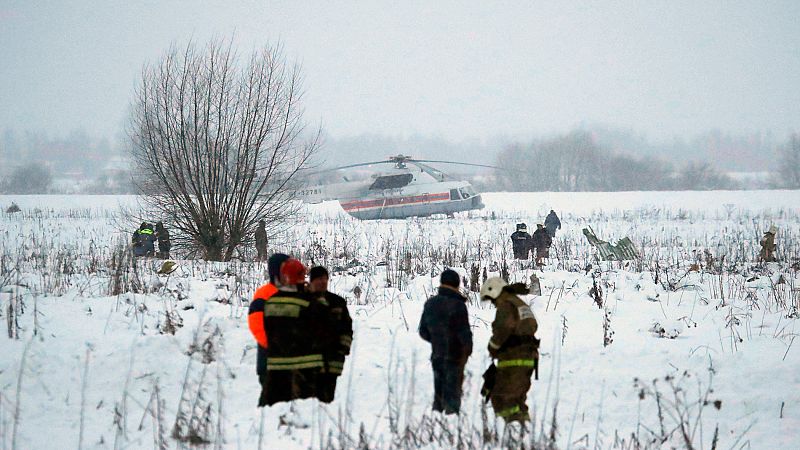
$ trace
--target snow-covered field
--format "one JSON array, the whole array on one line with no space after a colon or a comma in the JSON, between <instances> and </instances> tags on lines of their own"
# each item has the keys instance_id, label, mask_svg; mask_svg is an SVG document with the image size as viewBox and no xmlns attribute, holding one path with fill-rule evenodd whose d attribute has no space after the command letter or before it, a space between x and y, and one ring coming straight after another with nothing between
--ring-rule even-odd
<instances>
[{"instance_id":1,"label":"snow-covered field","mask_svg":"<svg viewBox=\"0 0 800 450\"><path fill-rule=\"evenodd\" d=\"M476 352L468 362L463 413L457 420L431 415L432 375L428 362L429 348L415 333L424 300L436 290L438 275L445 266L457 268L469 282L472 266L492 277L507 266L512 280L527 281L534 270L511 259L509 235L520 220L532 227L553 207L564 223L545 271L537 271L543 295L527 297L540 323L541 372L528 397L536 421L524 440L558 448L720 448L800 449L800 348L792 345L799 330L800 191L717 192L483 194L487 209L452 218L359 222L344 214L335 202L312 206L286 234L275 239L273 247L333 269L332 290L348 298L355 329L354 348L331 406L307 401L260 410L254 406L260 389L255 375L255 347L246 325L247 301L264 278L264 265L238 261L226 264L185 261L170 278L154 275L155 261L128 262L118 251L136 225L119 216L118 207L136 204L133 197L83 196L0 197L3 210L14 200L23 212L0 215L0 309L3 327L0 361L0 449L84 448L89 449L187 448L194 446L241 449L372 448L505 448L509 437L478 396L494 310L469 293ZM643 256L632 263L598 263L580 230L588 226L610 242L629 235ZM757 264L758 240L771 223L777 225L780 263ZM603 293L599 301L588 294L595 278Z\"/></svg>"}]
</instances>

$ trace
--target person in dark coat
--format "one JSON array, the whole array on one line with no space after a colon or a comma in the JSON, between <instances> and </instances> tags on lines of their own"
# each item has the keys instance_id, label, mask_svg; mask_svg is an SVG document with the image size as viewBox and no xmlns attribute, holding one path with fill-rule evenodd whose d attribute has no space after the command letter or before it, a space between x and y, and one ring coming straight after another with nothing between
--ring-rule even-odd
<instances>
[{"instance_id":1,"label":"person in dark coat","mask_svg":"<svg viewBox=\"0 0 800 450\"><path fill-rule=\"evenodd\" d=\"M257 261L265 261L267 258L267 233L265 227L265 220L259 220L258 227L255 232L255 242L257 253Z\"/></svg>"},{"instance_id":2,"label":"person in dark coat","mask_svg":"<svg viewBox=\"0 0 800 450\"><path fill-rule=\"evenodd\" d=\"M525 223L520 223L516 225L516 231L511 236L513 253L515 259L526 260L529 258L529 254L532 249L532 236L527 231L527 227Z\"/></svg>"},{"instance_id":3,"label":"person in dark coat","mask_svg":"<svg viewBox=\"0 0 800 450\"><path fill-rule=\"evenodd\" d=\"M441 274L438 294L427 300L420 322L419 329L420 336L432 345L431 361L434 377L434 395L433 410L450 414L458 414L460 411L464 370L465 365L472 352L472 334L469 323L465 297L459 291L460 277L455 271L448 269Z\"/></svg>"},{"instance_id":4,"label":"person in dark coat","mask_svg":"<svg viewBox=\"0 0 800 450\"><path fill-rule=\"evenodd\" d=\"M540 266L544 265L542 260L549 257L549 249L552 243L552 239L542 224L537 224L537 229L532 237L533 247L535 248L536 256L536 265Z\"/></svg>"},{"instance_id":5,"label":"person in dark coat","mask_svg":"<svg viewBox=\"0 0 800 450\"><path fill-rule=\"evenodd\" d=\"M327 343L326 351L324 353L326 366L318 380L318 399L326 404L333 401L338 378L342 373L346 357L349 353L353 337L352 319L349 313L346 300L328 290L329 274L325 267L318 266L310 268L309 275L309 290L314 293L320 295L327 304L330 310L329 323L329 329L322 331L317 338Z\"/></svg>"},{"instance_id":6,"label":"person in dark coat","mask_svg":"<svg viewBox=\"0 0 800 450\"><path fill-rule=\"evenodd\" d=\"M561 222L554 210L551 210L545 220L544 225L547 231L548 235L552 238L554 238L557 230L561 228Z\"/></svg>"},{"instance_id":7,"label":"person in dark coat","mask_svg":"<svg viewBox=\"0 0 800 450\"><path fill-rule=\"evenodd\" d=\"M329 309L316 295L307 291L305 280L307 269L298 259L290 258L281 265L279 290L265 302L263 315L264 319L268 346L266 366L267 372L266 405L318 396L318 378L325 365L324 354L326 343L317 339L317 333L328 325Z\"/></svg>"},{"instance_id":8,"label":"person in dark coat","mask_svg":"<svg viewBox=\"0 0 800 450\"><path fill-rule=\"evenodd\" d=\"M143 256L150 257L154 255L155 251L155 238L152 226L145 222L143 222L137 230L133 233L132 242L134 256L139 257Z\"/></svg>"},{"instance_id":9,"label":"person in dark coat","mask_svg":"<svg viewBox=\"0 0 800 450\"><path fill-rule=\"evenodd\" d=\"M155 232L155 236L157 240L158 244L158 252L157 257L163 259L169 259L170 257L171 244L169 231L164 227L163 222L160 221L156 223Z\"/></svg>"}]
</instances>

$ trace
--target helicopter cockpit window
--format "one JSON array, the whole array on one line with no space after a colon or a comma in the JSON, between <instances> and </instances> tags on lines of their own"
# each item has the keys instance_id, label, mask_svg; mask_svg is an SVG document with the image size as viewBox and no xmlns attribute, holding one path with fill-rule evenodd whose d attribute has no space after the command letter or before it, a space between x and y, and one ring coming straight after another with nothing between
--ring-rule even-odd
<instances>
[{"instance_id":1,"label":"helicopter cockpit window","mask_svg":"<svg viewBox=\"0 0 800 450\"><path fill-rule=\"evenodd\" d=\"M467 189L465 188L461 188L460 191L461 195L463 199L467 199L471 196Z\"/></svg>"},{"instance_id":2,"label":"helicopter cockpit window","mask_svg":"<svg viewBox=\"0 0 800 450\"><path fill-rule=\"evenodd\" d=\"M390 175L377 177L369 188L371 190L394 189L406 186L413 181L413 175L409 173L404 174Z\"/></svg>"},{"instance_id":3,"label":"helicopter cockpit window","mask_svg":"<svg viewBox=\"0 0 800 450\"><path fill-rule=\"evenodd\" d=\"M457 189L450 189L450 200L460 200L460 198L461 198Z\"/></svg>"}]
</instances>

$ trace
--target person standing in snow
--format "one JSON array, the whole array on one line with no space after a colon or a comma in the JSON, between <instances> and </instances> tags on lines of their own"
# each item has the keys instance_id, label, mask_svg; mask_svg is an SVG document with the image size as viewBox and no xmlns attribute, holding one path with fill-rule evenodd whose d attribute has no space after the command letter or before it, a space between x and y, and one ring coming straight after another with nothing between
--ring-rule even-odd
<instances>
[{"instance_id":1,"label":"person standing in snow","mask_svg":"<svg viewBox=\"0 0 800 450\"><path fill-rule=\"evenodd\" d=\"M316 337L328 326L329 309L316 295L307 291L305 280L307 269L298 259L290 258L281 263L278 291L265 302L263 311L268 348L266 360L267 383L265 403L267 405L318 396L318 378L325 365L324 354L327 344Z\"/></svg>"},{"instance_id":2,"label":"person standing in snow","mask_svg":"<svg viewBox=\"0 0 800 450\"><path fill-rule=\"evenodd\" d=\"M539 340L535 336L538 325L533 313L527 304L515 294L512 288L500 277L488 278L481 288L480 295L482 300L492 302L497 309L495 318L492 324L492 336L488 344L488 350L491 357L497 360L494 385L489 395L496 416L501 417L508 423L516 421L521 422L530 420L527 403L527 393L531 386L531 379L538 363Z\"/></svg>"},{"instance_id":3,"label":"person standing in snow","mask_svg":"<svg viewBox=\"0 0 800 450\"><path fill-rule=\"evenodd\" d=\"M431 362L434 376L434 393L433 410L450 414L458 414L460 410L465 365L472 352L472 333L470 328L465 297L459 292L460 278L457 272L447 269L441 273L438 294L427 300L419 325L419 335L432 346Z\"/></svg>"},{"instance_id":4,"label":"person standing in snow","mask_svg":"<svg viewBox=\"0 0 800 450\"><path fill-rule=\"evenodd\" d=\"M279 291L280 281L280 269L282 264L290 258L287 254L277 253L271 256L268 261L268 270L269 282L257 289L249 306L248 317L248 326L256 342L257 347L256 368L257 375L262 389L258 403L258 407L267 406L267 356L268 344L264 312L266 302Z\"/></svg>"},{"instance_id":5,"label":"person standing in snow","mask_svg":"<svg viewBox=\"0 0 800 450\"><path fill-rule=\"evenodd\" d=\"M346 300L340 296L328 291L329 273L324 267L318 266L310 268L309 275L309 290L320 297L329 306L329 329L325 330L319 335L318 339L323 339L326 349L324 353L325 359L325 367L318 381L318 399L327 404L333 401L338 378L342 373L346 357L350 352L353 335L352 320L348 310Z\"/></svg>"},{"instance_id":6,"label":"person standing in snow","mask_svg":"<svg viewBox=\"0 0 800 450\"><path fill-rule=\"evenodd\" d=\"M164 227L163 222L160 221L156 223L155 232L155 236L157 240L158 244L158 252L157 257L163 259L169 259L170 257L171 244L169 231Z\"/></svg>"},{"instance_id":7,"label":"person standing in snow","mask_svg":"<svg viewBox=\"0 0 800 450\"><path fill-rule=\"evenodd\" d=\"M761 247L760 256L761 261L766 262L772 262L777 261L775 254L777 247L775 242L775 238L778 230L775 225L771 225L768 231L764 233L764 235L760 242Z\"/></svg>"},{"instance_id":8,"label":"person standing in snow","mask_svg":"<svg viewBox=\"0 0 800 450\"><path fill-rule=\"evenodd\" d=\"M511 236L514 258L520 260L526 260L529 258L529 254L532 248L532 237L527 231L527 227L525 223L520 223L516 225L516 231Z\"/></svg>"},{"instance_id":9,"label":"person standing in snow","mask_svg":"<svg viewBox=\"0 0 800 450\"><path fill-rule=\"evenodd\" d=\"M155 238L152 226L145 222L143 222L137 230L133 233L132 242L134 256L141 257L141 256L152 257L155 251Z\"/></svg>"},{"instance_id":10,"label":"person standing in snow","mask_svg":"<svg viewBox=\"0 0 800 450\"><path fill-rule=\"evenodd\" d=\"M255 232L255 242L257 253L257 261L263 261L267 259L267 233L265 227L265 222L263 219L258 222L258 227Z\"/></svg>"},{"instance_id":11,"label":"person standing in snow","mask_svg":"<svg viewBox=\"0 0 800 450\"><path fill-rule=\"evenodd\" d=\"M552 243L552 239L542 224L537 224L537 228L532 238L533 247L535 248L536 256L536 266L544 266L543 259L545 258L549 258L549 249Z\"/></svg>"},{"instance_id":12,"label":"person standing in snow","mask_svg":"<svg viewBox=\"0 0 800 450\"><path fill-rule=\"evenodd\" d=\"M545 220L544 224L548 234L552 238L554 238L557 230L561 228L561 222L554 210L551 210Z\"/></svg>"}]
</instances>

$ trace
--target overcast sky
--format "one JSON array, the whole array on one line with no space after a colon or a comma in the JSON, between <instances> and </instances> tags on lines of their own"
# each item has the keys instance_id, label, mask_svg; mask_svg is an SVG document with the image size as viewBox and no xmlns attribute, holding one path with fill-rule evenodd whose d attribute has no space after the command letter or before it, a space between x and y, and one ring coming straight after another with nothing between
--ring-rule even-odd
<instances>
[{"instance_id":1,"label":"overcast sky","mask_svg":"<svg viewBox=\"0 0 800 450\"><path fill-rule=\"evenodd\" d=\"M483 2L405 1L399 2L133 1L0 0L0 128L47 130L57 134L80 128L94 134L114 135L124 124L131 95L144 63L157 59L172 42L234 36L244 53L262 44L282 42L289 58L301 62L305 77L307 120L322 125L332 137L372 133L398 136L431 135L451 139L523 136L564 131L581 124L594 123L630 128L656 138L691 134L714 128L739 133L770 130L781 136L800 127L800 1L611 1L573 2L555 1Z\"/></svg>"}]
</instances>

